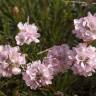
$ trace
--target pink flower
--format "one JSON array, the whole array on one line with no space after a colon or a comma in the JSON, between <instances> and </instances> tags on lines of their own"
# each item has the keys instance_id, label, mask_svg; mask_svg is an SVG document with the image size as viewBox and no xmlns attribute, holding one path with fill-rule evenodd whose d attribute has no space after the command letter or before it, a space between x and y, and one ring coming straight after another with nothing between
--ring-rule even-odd
<instances>
[{"instance_id":1,"label":"pink flower","mask_svg":"<svg viewBox=\"0 0 96 96\"><path fill-rule=\"evenodd\" d=\"M79 19L74 19L75 30L74 28L73 33L77 35L75 36L79 38L79 39L83 39L84 41L88 41L95 40L96 38L96 18L95 14L94 16L90 13L89 12L87 17L83 17Z\"/></svg>"},{"instance_id":2,"label":"pink flower","mask_svg":"<svg viewBox=\"0 0 96 96\"><path fill-rule=\"evenodd\" d=\"M60 72L64 72L68 70L66 69L69 69L72 64L72 59L73 61L72 56L72 52L69 48L68 45L64 44L60 46L54 46L50 49L46 58L44 58L43 62L50 70L51 71L55 74L59 73Z\"/></svg>"},{"instance_id":3,"label":"pink flower","mask_svg":"<svg viewBox=\"0 0 96 96\"><path fill-rule=\"evenodd\" d=\"M81 44L83 43L80 44L77 46L73 48L74 58L74 62L72 68L72 69L75 75L76 74L81 75L87 77L87 76L91 76L94 71L95 73L96 65L96 48L91 46L92 45L88 46L85 44Z\"/></svg>"},{"instance_id":4,"label":"pink flower","mask_svg":"<svg viewBox=\"0 0 96 96\"><path fill-rule=\"evenodd\" d=\"M13 75L14 74L15 75L20 74L21 70L20 68L19 68L21 64L26 64L25 55L20 53L20 51L19 47L15 46L17 47L12 47L9 45L4 45L6 46L1 45L0 50L0 75L4 77L9 77Z\"/></svg>"},{"instance_id":5,"label":"pink flower","mask_svg":"<svg viewBox=\"0 0 96 96\"><path fill-rule=\"evenodd\" d=\"M53 83L52 82L51 79L52 81L53 77L51 73L47 67L43 64L41 64L41 61L34 61L36 62L29 63L27 66L27 68L25 72L23 72L23 81L24 79L28 87L29 85L30 87L30 88L35 90L36 89L39 87L45 86Z\"/></svg>"},{"instance_id":6,"label":"pink flower","mask_svg":"<svg viewBox=\"0 0 96 96\"><path fill-rule=\"evenodd\" d=\"M39 42L38 37L39 39L40 35L41 34L37 33L38 29L36 25L35 24L31 24L25 23L23 25L21 21L18 25L18 27L20 31L15 38L17 43L17 45L23 45L24 43L29 44L32 42L38 43Z\"/></svg>"}]
</instances>

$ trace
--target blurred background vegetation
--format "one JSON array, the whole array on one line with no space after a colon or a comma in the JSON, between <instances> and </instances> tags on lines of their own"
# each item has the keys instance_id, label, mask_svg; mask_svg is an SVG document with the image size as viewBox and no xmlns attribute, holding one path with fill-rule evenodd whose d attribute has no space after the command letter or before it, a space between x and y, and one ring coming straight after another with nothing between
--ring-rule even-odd
<instances>
[{"instance_id":1,"label":"blurred background vegetation","mask_svg":"<svg viewBox=\"0 0 96 96\"><path fill-rule=\"evenodd\" d=\"M28 15L30 23L34 23L38 26L39 30L39 32L41 35L39 44L35 44L33 43L29 45L23 45L21 48L22 52L28 54L29 57L27 58L28 62L32 60L41 59L46 55L45 53L39 54L38 53L54 45L59 45L65 43L69 44L71 48L73 46L74 46L80 42L72 33L73 28L74 30L73 20L76 18L83 17L81 16L86 16L89 11L94 14L96 11L96 3L95 5L96 0L74 0L74 2L71 0L0 0L0 44L11 44L12 46L16 46L15 36L18 32L18 30L17 26L18 22L26 22L27 20ZM74 76L70 71L63 74L58 74L53 81L53 85L50 87L55 87L52 89L53 88L47 89L46 87L35 91L29 89L31 88L27 87L23 80L21 75L17 76L13 76L12 78L1 78L0 81L0 96L61 96L59 95L55 95L55 91L60 91L64 93L64 96L96 96L96 74L95 74L91 77L86 78L82 77Z\"/></svg>"}]
</instances>

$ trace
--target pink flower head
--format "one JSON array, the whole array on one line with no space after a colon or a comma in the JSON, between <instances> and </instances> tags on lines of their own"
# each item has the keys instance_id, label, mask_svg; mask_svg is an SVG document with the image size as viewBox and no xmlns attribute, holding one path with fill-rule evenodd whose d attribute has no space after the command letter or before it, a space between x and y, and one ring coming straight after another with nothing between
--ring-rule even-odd
<instances>
[{"instance_id":1,"label":"pink flower head","mask_svg":"<svg viewBox=\"0 0 96 96\"><path fill-rule=\"evenodd\" d=\"M20 53L20 51L19 47L15 46L17 47L12 47L9 45L4 45L6 46L1 45L0 50L0 75L4 77L9 77L13 75L13 74L16 75L20 73L21 71L21 69L19 68L21 64L25 64L26 63L25 56L25 55Z\"/></svg>"},{"instance_id":2,"label":"pink flower head","mask_svg":"<svg viewBox=\"0 0 96 96\"><path fill-rule=\"evenodd\" d=\"M91 14L92 13L88 13L88 16L87 17L83 17L79 19L74 19L74 23L75 29L73 31L74 35L75 33L77 38L78 37L80 39L81 39L85 41L89 41L94 40L96 39L96 16Z\"/></svg>"},{"instance_id":3,"label":"pink flower head","mask_svg":"<svg viewBox=\"0 0 96 96\"><path fill-rule=\"evenodd\" d=\"M73 61L72 56L72 52L69 48L68 45L64 44L60 46L53 46L49 51L47 56L43 61L44 64L48 66L51 71L55 74L59 73L60 72L64 72L68 70L66 69L69 69L72 64L72 59Z\"/></svg>"},{"instance_id":4,"label":"pink flower head","mask_svg":"<svg viewBox=\"0 0 96 96\"><path fill-rule=\"evenodd\" d=\"M34 61L36 62L31 62L33 63L28 64L27 68L25 72L23 72L23 81L24 79L28 87L29 85L30 87L30 88L35 90L36 89L39 87L45 86L49 84L52 84L52 81L50 81L54 78L53 77L48 68L43 64L41 64L41 61Z\"/></svg>"},{"instance_id":5,"label":"pink flower head","mask_svg":"<svg viewBox=\"0 0 96 96\"><path fill-rule=\"evenodd\" d=\"M41 34L37 33L38 29L36 25L35 24L31 24L25 23L23 25L21 21L18 25L18 27L20 31L15 38L17 43L17 45L23 45L24 43L29 44L32 42L38 43L39 42L38 37L39 39L40 35Z\"/></svg>"},{"instance_id":6,"label":"pink flower head","mask_svg":"<svg viewBox=\"0 0 96 96\"><path fill-rule=\"evenodd\" d=\"M94 71L95 73L96 65L96 48L91 46L92 45L88 46L85 44L80 43L79 45L73 48L74 58L74 62L72 68L72 69L75 75L76 74L81 75L87 77L87 76L91 76Z\"/></svg>"}]
</instances>

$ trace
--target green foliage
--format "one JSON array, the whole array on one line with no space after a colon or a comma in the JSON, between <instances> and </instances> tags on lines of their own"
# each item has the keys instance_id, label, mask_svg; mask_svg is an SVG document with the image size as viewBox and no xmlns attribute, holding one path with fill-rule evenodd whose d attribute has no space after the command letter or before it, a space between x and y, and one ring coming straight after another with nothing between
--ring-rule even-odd
<instances>
[{"instance_id":1,"label":"green foliage","mask_svg":"<svg viewBox=\"0 0 96 96\"><path fill-rule=\"evenodd\" d=\"M83 6L82 4L74 3L68 3L63 0L0 0L0 44L10 44L13 46L15 46L16 45L15 36L18 32L18 30L17 26L18 22L26 22L29 15L30 23L35 23L39 28L39 32L41 35L39 44L35 44L33 43L30 45L23 45L21 48L22 52L28 54L28 61L34 60L37 59L41 59L46 55L45 53L41 54L37 54L40 52L54 45L58 45L64 43L68 43L70 46L71 47L76 45L80 40L76 39L76 37L72 34L73 26L73 19L76 18L86 15L88 11L95 12L96 12L96 5L91 5ZM37 91L30 90L30 88L26 86L26 85L22 79L22 76L14 76L11 78L1 78L0 81L0 96L54 96L54 92L59 91L65 92L64 93L65 95L63 96L75 96L76 93L79 96L96 96L96 86L95 82L96 77L94 74L94 76L87 79L80 77L72 75L72 72L67 72L63 74L58 74L53 81L53 85L51 86L36 90ZM67 1L72 1L70 0L66 0ZM80 1L82 0L77 0Z\"/></svg>"}]
</instances>

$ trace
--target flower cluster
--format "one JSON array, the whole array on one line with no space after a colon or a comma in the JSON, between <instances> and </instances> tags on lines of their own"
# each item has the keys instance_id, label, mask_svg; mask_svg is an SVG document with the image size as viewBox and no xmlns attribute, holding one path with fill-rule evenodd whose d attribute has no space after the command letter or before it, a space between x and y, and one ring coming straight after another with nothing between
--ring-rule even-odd
<instances>
[{"instance_id":1,"label":"flower cluster","mask_svg":"<svg viewBox=\"0 0 96 96\"><path fill-rule=\"evenodd\" d=\"M20 31L15 38L17 43L17 45L23 45L24 43L29 44L32 42L38 43L39 42L38 37L39 39L40 35L41 34L37 33L38 29L36 25L35 24L31 24L25 23L23 25L21 21L18 25L18 27Z\"/></svg>"},{"instance_id":2,"label":"flower cluster","mask_svg":"<svg viewBox=\"0 0 96 96\"><path fill-rule=\"evenodd\" d=\"M1 45L0 48L0 75L5 77L9 77L13 75L12 74L16 75L20 73L21 72L20 65L22 64L26 64L25 55L25 54L20 53L20 50L18 46L14 47L12 47L9 45L4 45L6 46Z\"/></svg>"},{"instance_id":3,"label":"flower cluster","mask_svg":"<svg viewBox=\"0 0 96 96\"><path fill-rule=\"evenodd\" d=\"M29 85L31 89L36 89L36 88L51 84L52 84L52 81L51 80L53 79L53 75L52 74L48 68L49 67L47 67L43 64L42 64L40 60L39 61L35 61L31 63L27 64L27 68L25 72L23 72L23 78L25 81L28 87Z\"/></svg>"},{"instance_id":4,"label":"flower cluster","mask_svg":"<svg viewBox=\"0 0 96 96\"><path fill-rule=\"evenodd\" d=\"M28 87L29 85L30 87L30 88L35 90L36 88L51 84L52 84L52 80L55 75L61 72L63 72L63 73L69 69L70 69L71 66L73 61L73 56L72 52L73 54L72 49L71 51L69 47L67 44L63 44L59 46L53 46L53 47L49 49L47 56L47 57L44 58L42 62L42 64L40 60L39 61L35 61L31 63L27 64L27 68L26 69L24 73L23 71L23 81L24 79Z\"/></svg>"},{"instance_id":5,"label":"flower cluster","mask_svg":"<svg viewBox=\"0 0 96 96\"><path fill-rule=\"evenodd\" d=\"M90 13L89 12L87 17L83 17L79 19L74 19L75 30L73 30L73 33L77 35L75 36L85 41L89 41L94 40L96 39L96 18L95 14L94 16Z\"/></svg>"},{"instance_id":6,"label":"flower cluster","mask_svg":"<svg viewBox=\"0 0 96 96\"><path fill-rule=\"evenodd\" d=\"M53 71L53 74L56 74L60 72L64 72L68 70L66 69L69 69L72 64L72 59L73 61L72 56L72 52L67 44L63 44L59 46L53 46L53 47L49 49L47 56L48 57L45 57L43 61L45 65L46 65L51 69L49 70Z\"/></svg>"},{"instance_id":7,"label":"flower cluster","mask_svg":"<svg viewBox=\"0 0 96 96\"><path fill-rule=\"evenodd\" d=\"M72 68L72 69L75 75L76 74L81 75L86 76L84 77L91 76L93 71L94 73L96 69L96 48L91 46L88 46L85 44L80 43L80 44L73 48L74 62Z\"/></svg>"},{"instance_id":8,"label":"flower cluster","mask_svg":"<svg viewBox=\"0 0 96 96\"><path fill-rule=\"evenodd\" d=\"M87 77L87 76L91 76L94 71L95 73L96 67L96 48L90 45L91 46L87 46L87 44L83 43L81 43L75 47L73 47L71 51L68 46L69 45L64 44L60 46L54 46L51 48L50 49L48 52L47 57L44 58L43 63L51 70L49 71L53 73L53 75L59 74L57 73L63 72L63 73L69 69L71 69L72 70L74 74L76 74Z\"/></svg>"},{"instance_id":9,"label":"flower cluster","mask_svg":"<svg viewBox=\"0 0 96 96\"><path fill-rule=\"evenodd\" d=\"M72 68L71 68L74 74L76 74L87 77L87 76L91 76L94 71L95 73L96 67L96 48L86 43L87 44L83 43L81 43L75 47L72 48L73 54L73 58L74 56L73 61ZM96 22L96 18L95 14L94 16L90 13L89 12L87 17L83 17L79 19L75 19L74 21L75 29L74 28L73 33L75 33L78 38L84 40L82 41L86 42L84 41L89 42L91 41L91 42L95 40L96 38L96 25L95 20Z\"/></svg>"},{"instance_id":10,"label":"flower cluster","mask_svg":"<svg viewBox=\"0 0 96 96\"><path fill-rule=\"evenodd\" d=\"M35 24L24 23L23 25L20 21L19 25L18 23L18 27L20 32L15 37L17 45L20 45L12 48L10 45L1 45L0 48L0 76L7 77L11 77L12 75L16 75L20 73L22 73L23 80L25 81L26 85L30 87L32 89L36 90L36 89L47 85L52 84L52 80L56 74L63 72L61 73L63 73L69 69L71 69L75 75L76 74L77 74L81 76L86 76L84 77L90 76L95 72L96 68L96 48L92 46L87 44L87 42L85 43L81 43L75 47L72 48L72 49L66 44L64 44L56 46L56 45L50 48L49 49L47 55L42 61L42 62L39 60L29 63L31 62L26 63L25 54L21 54L20 50L19 46L23 45L24 44L29 44L32 42L38 43L39 41L40 34L36 32L39 30ZM80 40L81 38L84 42L87 41L92 41L96 39L96 23L95 25L96 18L94 14L94 16L90 13L88 13L88 15L89 16L78 19L75 19L74 22L75 28L73 31ZM20 68L22 64L25 64L24 70L20 70L22 69Z\"/></svg>"}]
</instances>

